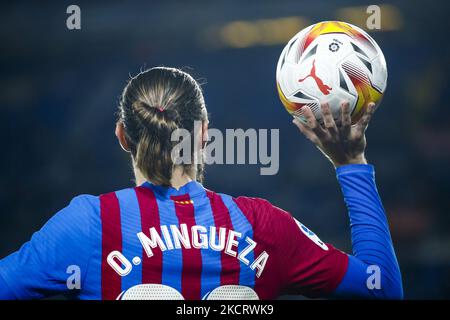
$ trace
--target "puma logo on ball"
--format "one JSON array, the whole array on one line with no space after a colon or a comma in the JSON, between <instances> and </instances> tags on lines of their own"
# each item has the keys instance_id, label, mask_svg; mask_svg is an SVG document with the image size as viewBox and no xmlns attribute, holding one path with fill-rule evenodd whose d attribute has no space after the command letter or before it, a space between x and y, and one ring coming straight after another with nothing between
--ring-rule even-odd
<instances>
[{"instance_id":1,"label":"puma logo on ball","mask_svg":"<svg viewBox=\"0 0 450 320\"><path fill-rule=\"evenodd\" d=\"M308 78L310 77L314 79L319 89L324 95L328 95L332 89L332 88L324 84L322 80L316 75L315 62L315 60L313 60L312 68L310 72L310 74L303 78L298 80L298 82L302 82Z\"/></svg>"}]
</instances>

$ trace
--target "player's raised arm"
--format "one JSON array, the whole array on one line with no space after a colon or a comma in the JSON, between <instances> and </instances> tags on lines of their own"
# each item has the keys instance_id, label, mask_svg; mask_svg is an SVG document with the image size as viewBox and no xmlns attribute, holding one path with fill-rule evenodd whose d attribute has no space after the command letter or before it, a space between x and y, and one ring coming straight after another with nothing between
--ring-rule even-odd
<instances>
[{"instance_id":1,"label":"player's raised arm","mask_svg":"<svg viewBox=\"0 0 450 320\"><path fill-rule=\"evenodd\" d=\"M338 296L372 298L399 299L403 298L403 293L400 269L395 254L384 209L376 187L373 166L368 165L364 155L364 151L366 146L365 131L371 118L375 111L375 104L370 103L367 107L363 116L355 125L351 125L350 109L347 102L341 105L341 125L337 127L327 103L322 106L324 125L320 125L309 108L305 106L304 115L306 120L304 124L295 118L294 122L303 134L317 146L322 152L335 166L338 180L340 184L349 213L353 252L353 256L349 256L346 273L333 293Z\"/></svg>"}]
</instances>

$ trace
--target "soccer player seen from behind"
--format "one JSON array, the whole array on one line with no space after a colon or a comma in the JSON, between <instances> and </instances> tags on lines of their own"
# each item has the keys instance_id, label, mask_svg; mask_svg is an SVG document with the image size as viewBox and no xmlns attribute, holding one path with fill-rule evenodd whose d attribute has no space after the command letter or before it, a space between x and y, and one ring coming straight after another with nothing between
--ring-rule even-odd
<instances>
[{"instance_id":1,"label":"soccer player seen from behind","mask_svg":"<svg viewBox=\"0 0 450 320\"><path fill-rule=\"evenodd\" d=\"M293 121L302 133L317 146L335 167L349 215L353 253L348 255L322 240L288 213L263 199L240 196L234 197L209 190L203 186L203 166L194 162L175 164L172 155L174 145L171 136L176 129L183 129L199 135L192 145L192 157L204 150L208 137L208 117L201 88L191 76L179 69L158 67L147 70L132 78L125 88L120 103L116 134L122 148L130 153L136 180L136 186L98 196L82 195L75 197L68 206L57 213L16 252L0 260L0 299L23 299L42 298L58 294L81 299L273 299L284 294L297 294L309 297L328 297L401 299L403 295L401 277L384 210L375 184L374 167L366 162L364 154L366 144L365 131L375 110L375 104L368 103L363 116L355 125L351 125L349 105L343 101L338 127L327 104L322 106L324 124L320 125L308 107L304 107L305 122ZM68 279L72 272L79 272L79 284L70 286ZM201 121L201 130L194 130L194 121Z\"/></svg>"}]
</instances>

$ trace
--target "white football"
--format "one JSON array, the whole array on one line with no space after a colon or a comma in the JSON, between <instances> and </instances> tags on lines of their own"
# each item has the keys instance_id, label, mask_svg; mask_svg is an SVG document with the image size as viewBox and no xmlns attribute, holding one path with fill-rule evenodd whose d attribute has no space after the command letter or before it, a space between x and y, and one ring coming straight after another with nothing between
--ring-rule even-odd
<instances>
[{"instance_id":1,"label":"white football","mask_svg":"<svg viewBox=\"0 0 450 320\"><path fill-rule=\"evenodd\" d=\"M379 103L386 88L387 80L387 70L385 58L377 43L365 32L361 29L348 23L335 21L328 21L315 24L304 29L297 34L287 43L280 56L277 67L276 76L277 87L280 98L285 108L292 115L304 122L303 114L303 106L309 106L318 120L322 124L322 116L319 108L322 103L328 103L335 119L339 119L341 102L349 101L352 114L352 123L357 122L369 102Z\"/></svg>"}]
</instances>

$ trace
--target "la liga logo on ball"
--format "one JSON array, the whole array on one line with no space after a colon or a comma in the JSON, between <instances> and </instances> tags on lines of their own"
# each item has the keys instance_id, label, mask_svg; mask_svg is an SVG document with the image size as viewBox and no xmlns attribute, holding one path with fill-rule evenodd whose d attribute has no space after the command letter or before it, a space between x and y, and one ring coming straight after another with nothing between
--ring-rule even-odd
<instances>
[{"instance_id":1,"label":"la liga logo on ball","mask_svg":"<svg viewBox=\"0 0 450 320\"><path fill-rule=\"evenodd\" d=\"M335 42L333 42L329 45L329 49L331 52L335 52L339 50L339 44Z\"/></svg>"},{"instance_id":2,"label":"la liga logo on ball","mask_svg":"<svg viewBox=\"0 0 450 320\"><path fill-rule=\"evenodd\" d=\"M335 119L339 119L341 102L349 101L351 111L352 123L356 123L363 113L365 107L371 102L379 103L387 86L387 70L385 58L377 43L365 32L361 29L348 23L336 21L326 21L315 24L304 29L297 34L287 43L280 56L277 67L276 76L277 90L283 105L290 114L304 122L302 107L307 106L312 110L318 121L322 122L320 107L321 103L328 103Z\"/></svg>"}]
</instances>

